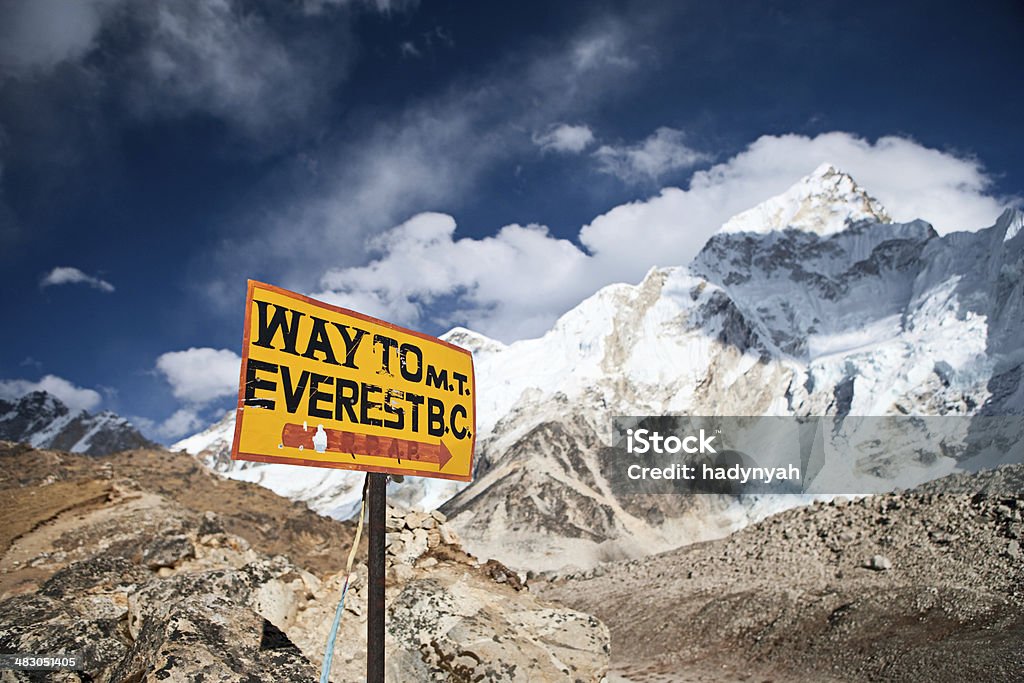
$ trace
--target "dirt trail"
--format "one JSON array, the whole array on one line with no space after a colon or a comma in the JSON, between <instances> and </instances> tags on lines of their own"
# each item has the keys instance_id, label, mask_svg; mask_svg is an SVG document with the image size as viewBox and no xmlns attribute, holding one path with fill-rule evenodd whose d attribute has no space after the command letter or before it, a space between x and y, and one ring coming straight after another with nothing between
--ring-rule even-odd
<instances>
[{"instance_id":1,"label":"dirt trail","mask_svg":"<svg viewBox=\"0 0 1024 683\"><path fill-rule=\"evenodd\" d=\"M287 554L319 576L333 572L343 565L355 526L317 515L301 503L289 501L258 485L221 478L205 469L190 455L159 450L130 451L103 457L76 455L47 451L31 451L31 458L21 457L31 450L23 445L0 441L0 553L15 539L66 512L83 512L106 503L107 496L155 494L200 514L210 511L217 514L228 532L248 539L258 551L271 555Z\"/></svg>"},{"instance_id":2,"label":"dirt trail","mask_svg":"<svg viewBox=\"0 0 1024 683\"><path fill-rule=\"evenodd\" d=\"M120 524L130 525L134 516L158 508L164 499L152 493L140 492L127 495L108 482L101 495L91 498L83 498L54 515L40 521L29 531L12 540L0 558L0 597L37 590L40 584L61 567L94 554L97 548L80 540L75 547L69 547L65 539L84 537L84 530ZM98 487L86 485L75 487L81 492Z\"/></svg>"}]
</instances>

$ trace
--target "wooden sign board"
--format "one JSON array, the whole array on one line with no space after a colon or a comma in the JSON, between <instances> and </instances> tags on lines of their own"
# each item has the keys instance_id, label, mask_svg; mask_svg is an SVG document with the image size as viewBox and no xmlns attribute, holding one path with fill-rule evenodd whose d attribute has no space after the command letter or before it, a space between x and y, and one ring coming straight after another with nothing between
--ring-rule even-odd
<instances>
[{"instance_id":1,"label":"wooden sign board","mask_svg":"<svg viewBox=\"0 0 1024 683\"><path fill-rule=\"evenodd\" d=\"M250 280L248 285L237 418L231 458L235 459L471 481L475 441L475 380L471 352L438 339L270 285Z\"/></svg>"}]
</instances>

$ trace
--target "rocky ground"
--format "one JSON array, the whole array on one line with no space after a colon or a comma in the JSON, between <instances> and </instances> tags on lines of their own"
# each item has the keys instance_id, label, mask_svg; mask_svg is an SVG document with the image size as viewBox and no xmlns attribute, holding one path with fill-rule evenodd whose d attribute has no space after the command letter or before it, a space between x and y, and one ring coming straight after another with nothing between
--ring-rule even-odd
<instances>
[{"instance_id":1,"label":"rocky ground","mask_svg":"<svg viewBox=\"0 0 1024 683\"><path fill-rule=\"evenodd\" d=\"M604 563L590 570L523 576L492 560L482 562L468 554L443 514L388 510L387 663L390 681L560 681L669 683L675 681L1020 680L1024 665L1024 465L989 473L948 477L911 491L787 510L725 538L638 560ZM221 479L184 454L141 450L100 458L37 450L0 442L0 652L84 652L87 671L55 674L2 671L0 681L316 681L323 647L344 578L341 571L354 526L323 518L258 486ZM362 680L365 667L366 568L356 564L331 670L334 682Z\"/></svg>"},{"instance_id":2,"label":"rocky ground","mask_svg":"<svg viewBox=\"0 0 1024 683\"><path fill-rule=\"evenodd\" d=\"M86 671L59 673L1 671L0 681L317 681L324 643L344 579L342 568L354 527L319 516L260 487L216 477L186 455L157 450L128 452L102 458L36 450L0 441L0 652L52 653L82 651ZM593 616L537 600L517 575L495 561L481 562L466 554L440 514L390 512L388 521L387 664L390 681L600 681L608 670L608 629ZM362 681L365 668L365 564L356 565L337 642L331 681Z\"/></svg>"},{"instance_id":3,"label":"rocky ground","mask_svg":"<svg viewBox=\"0 0 1024 683\"><path fill-rule=\"evenodd\" d=\"M1024 681L1024 495L1024 466L1015 465L980 475L956 475L911 491L847 501L838 500L780 513L730 536L640 560L604 564L590 571L548 576L531 584L541 596L597 616L610 627L612 639L612 681L799 681L803 680Z\"/></svg>"}]
</instances>

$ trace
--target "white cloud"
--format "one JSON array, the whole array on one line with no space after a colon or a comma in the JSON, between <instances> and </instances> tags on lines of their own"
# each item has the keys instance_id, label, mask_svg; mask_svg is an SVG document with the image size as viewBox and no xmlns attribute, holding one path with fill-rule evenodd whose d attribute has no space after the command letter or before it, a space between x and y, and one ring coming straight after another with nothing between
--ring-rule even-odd
<instances>
[{"instance_id":1,"label":"white cloud","mask_svg":"<svg viewBox=\"0 0 1024 683\"><path fill-rule=\"evenodd\" d=\"M171 386L173 395L191 406L201 406L217 399L236 394L239 388L240 357L232 351L205 347L201 348L192 348L181 351L167 352L157 358L156 368Z\"/></svg>"},{"instance_id":2,"label":"white cloud","mask_svg":"<svg viewBox=\"0 0 1024 683\"><path fill-rule=\"evenodd\" d=\"M907 138L883 137L873 143L848 133L832 132L812 138L800 135L763 136L731 159L691 176L688 191L670 186L648 200L621 205L594 219L580 231L580 241L599 258L613 254L604 265L620 277L635 277L651 265L686 264L721 225L732 216L782 192L826 160L849 174L865 189L880 200L894 220L905 221L922 218L932 223L940 233L961 229L978 229L992 224L1004 206L1002 202L986 193L992 184L979 162L923 146Z\"/></svg>"},{"instance_id":3,"label":"white cloud","mask_svg":"<svg viewBox=\"0 0 1024 683\"><path fill-rule=\"evenodd\" d=\"M504 341L541 334L561 314L600 287L613 282L636 282L654 265L685 265L728 218L782 192L826 160L852 175L869 192L879 198L896 221L922 217L933 222L941 233L960 228L977 229L991 224L1002 208L1000 201L987 194L991 184L980 163L926 147L908 139L888 137L872 143L847 133L829 133L812 138L798 135L764 136L729 160L693 174L687 190L671 187L646 200L619 205L584 226L577 237L588 253L566 240L553 237L543 226L508 225L484 239L455 238L455 219L441 213L420 214L369 243L379 256L367 265L332 269L323 276L318 296L351 308L411 326L463 324Z\"/></svg>"},{"instance_id":4,"label":"white cloud","mask_svg":"<svg viewBox=\"0 0 1024 683\"><path fill-rule=\"evenodd\" d=\"M18 398L34 391L44 391L58 398L73 411L82 410L92 410L98 406L102 399L100 394L94 390L77 386L67 380L51 374L43 376L39 381L33 381L21 379L0 380L0 398L9 400Z\"/></svg>"},{"instance_id":5,"label":"white cloud","mask_svg":"<svg viewBox=\"0 0 1024 683\"><path fill-rule=\"evenodd\" d=\"M593 131L586 125L570 125L565 123L553 125L543 133L535 133L532 138L533 142L543 150L570 153L580 153L594 141Z\"/></svg>"},{"instance_id":6,"label":"white cloud","mask_svg":"<svg viewBox=\"0 0 1024 683\"><path fill-rule=\"evenodd\" d=\"M203 428L209 425L211 421L200 416L199 411L193 408L179 408L166 419L162 421L155 420L142 416L128 416L129 421L147 437L165 443L173 442L183 437L194 434Z\"/></svg>"},{"instance_id":7,"label":"white cloud","mask_svg":"<svg viewBox=\"0 0 1024 683\"><path fill-rule=\"evenodd\" d=\"M632 56L627 53L621 26L611 24L591 33L584 35L571 45L571 65L577 71L582 72L607 67L632 68L637 64Z\"/></svg>"},{"instance_id":8,"label":"white cloud","mask_svg":"<svg viewBox=\"0 0 1024 683\"><path fill-rule=\"evenodd\" d=\"M250 3L237 0L145 0L12 0L0 4L0 73L41 80L65 62L83 65L79 72L88 73L77 95L83 106L118 100L139 116L170 118L200 113L218 118L252 141L271 147L282 139L309 133L301 125L315 119L332 90L347 74L349 61L356 49L348 10L331 11L329 31L322 13L322 2L313 8L296 4ZM330 4L373 7L388 13L406 4L380 1ZM93 54L103 54L103 60L86 61ZM50 86L58 88L59 74Z\"/></svg>"},{"instance_id":9,"label":"white cloud","mask_svg":"<svg viewBox=\"0 0 1024 683\"><path fill-rule=\"evenodd\" d=\"M206 424L193 409L181 408L174 412L171 416L158 425L151 427L151 431L161 438L167 440L173 440L195 432Z\"/></svg>"},{"instance_id":10,"label":"white cloud","mask_svg":"<svg viewBox=\"0 0 1024 683\"><path fill-rule=\"evenodd\" d=\"M415 7L419 4L419 0L305 0L303 7L308 13L317 14L333 6L350 6L355 5L370 6L381 12L401 11Z\"/></svg>"},{"instance_id":11,"label":"white cloud","mask_svg":"<svg viewBox=\"0 0 1024 683\"><path fill-rule=\"evenodd\" d=\"M412 41L404 41L399 45L400 54L404 57L410 57L417 58L423 55Z\"/></svg>"},{"instance_id":12,"label":"white cloud","mask_svg":"<svg viewBox=\"0 0 1024 683\"><path fill-rule=\"evenodd\" d=\"M211 0L199 3L177 0L163 0L157 3L142 3L135 13L145 40L133 61L135 73L130 85L133 104L141 113L176 116L182 113L203 112L236 124L255 138L267 135L276 127L287 127L303 119L319 97L318 93L325 84L316 60L271 28L260 15L228 0ZM344 64L340 54L337 58L336 69Z\"/></svg>"},{"instance_id":13,"label":"white cloud","mask_svg":"<svg viewBox=\"0 0 1024 683\"><path fill-rule=\"evenodd\" d=\"M50 286L69 284L84 284L107 293L111 293L115 291L114 286L105 280L87 274L77 268L71 267L56 267L44 276L40 283L40 287L44 288Z\"/></svg>"},{"instance_id":14,"label":"white cloud","mask_svg":"<svg viewBox=\"0 0 1024 683\"><path fill-rule=\"evenodd\" d=\"M79 59L94 47L98 34L111 9L124 0L10 0L0 11L0 69L9 73L26 73L46 71L65 61Z\"/></svg>"},{"instance_id":15,"label":"white cloud","mask_svg":"<svg viewBox=\"0 0 1024 683\"><path fill-rule=\"evenodd\" d=\"M505 225L495 236L482 239L454 239L455 221L449 216L432 212L418 215L374 241L384 255L366 266L331 270L322 279L323 290L314 296L366 313L416 326L433 319L435 302L456 298L456 308L464 311L478 328L507 338L532 334L548 323L552 309L563 310L578 300L586 255L569 241L553 238L543 226ZM462 314L458 311L439 320L444 325Z\"/></svg>"},{"instance_id":16,"label":"white cloud","mask_svg":"<svg viewBox=\"0 0 1024 683\"><path fill-rule=\"evenodd\" d=\"M218 306L238 306L238 281L254 268L266 268L266 254L273 253L274 280L294 290L313 289L326 269L366 264L371 256L363 247L369 235L381 233L414 214L464 200L473 190L478 179L499 164L535 149L529 133L566 118L579 108L588 108L629 77L629 69L618 67L606 70L576 65L577 46L597 41L606 56L623 53L630 41L618 29L602 26L600 31L584 30L580 36L515 68L491 71L402 111L400 115L374 123L348 143L316 149L318 175L290 188L287 196L276 197L276 204L239 220L218 249L193 267L213 276L204 286L209 299Z\"/></svg>"},{"instance_id":17,"label":"white cloud","mask_svg":"<svg viewBox=\"0 0 1024 683\"><path fill-rule=\"evenodd\" d=\"M661 127L640 143L630 146L603 145L594 152L601 171L615 176L628 183L633 183L656 180L669 172L689 168L708 159L706 154L699 152L685 144L685 136L681 131L666 127Z\"/></svg>"}]
</instances>

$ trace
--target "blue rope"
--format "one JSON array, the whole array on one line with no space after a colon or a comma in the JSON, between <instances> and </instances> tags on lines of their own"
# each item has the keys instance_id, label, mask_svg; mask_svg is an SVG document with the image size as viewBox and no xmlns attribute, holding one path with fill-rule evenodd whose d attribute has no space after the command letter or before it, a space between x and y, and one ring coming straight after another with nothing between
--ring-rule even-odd
<instances>
[{"instance_id":1,"label":"blue rope","mask_svg":"<svg viewBox=\"0 0 1024 683\"><path fill-rule=\"evenodd\" d=\"M335 643L340 623L344 610L345 599L349 585L354 558L357 551L363 527L365 508L368 476L364 478L363 495L359 513L359 519L354 539L348 557L346 565L346 576L338 606L337 606L325 649L324 657L321 669L320 683L329 683L329 678L333 657Z\"/></svg>"},{"instance_id":2,"label":"blue rope","mask_svg":"<svg viewBox=\"0 0 1024 683\"><path fill-rule=\"evenodd\" d=\"M340 601L336 609L332 625L326 646L324 658L321 670L320 683L329 683L329 678L333 657L335 641L344 609L345 598L349 584L349 579L347 576L342 591Z\"/></svg>"}]
</instances>

